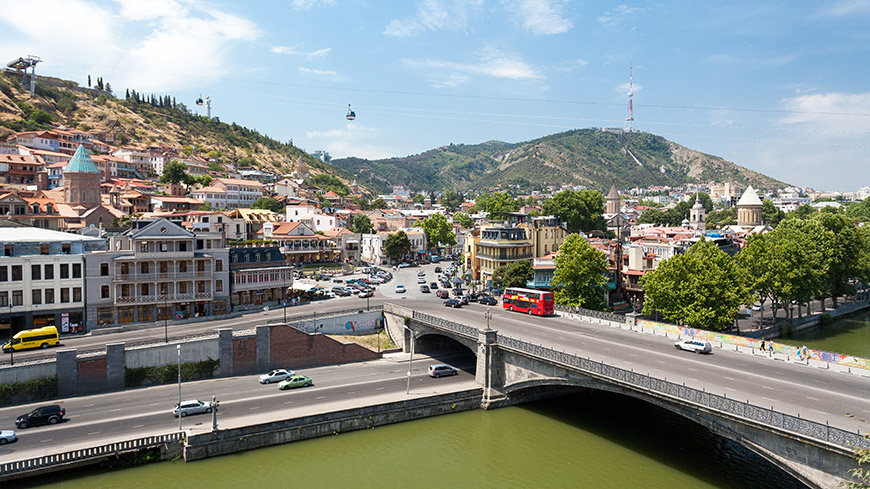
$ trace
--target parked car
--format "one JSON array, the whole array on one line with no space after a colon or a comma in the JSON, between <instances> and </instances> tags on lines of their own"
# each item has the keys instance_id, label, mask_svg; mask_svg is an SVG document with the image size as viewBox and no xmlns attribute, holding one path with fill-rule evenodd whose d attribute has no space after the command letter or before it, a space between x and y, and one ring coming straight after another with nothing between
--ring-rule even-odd
<instances>
[{"instance_id":1,"label":"parked car","mask_svg":"<svg viewBox=\"0 0 870 489\"><path fill-rule=\"evenodd\" d=\"M480 296L478 300L479 303L485 305L498 305L498 301L494 298L490 296Z\"/></svg>"},{"instance_id":2,"label":"parked car","mask_svg":"<svg viewBox=\"0 0 870 489\"><path fill-rule=\"evenodd\" d=\"M397 285L395 288L395 293L405 293L406 291L406 289L404 285Z\"/></svg>"},{"instance_id":3,"label":"parked car","mask_svg":"<svg viewBox=\"0 0 870 489\"><path fill-rule=\"evenodd\" d=\"M17 417L15 423L16 427L20 429L25 429L29 427L47 424L57 424L62 420L65 414L65 409L58 405L50 405L37 408L26 414Z\"/></svg>"},{"instance_id":4,"label":"parked car","mask_svg":"<svg viewBox=\"0 0 870 489\"><path fill-rule=\"evenodd\" d=\"M457 287L452 290L453 295L455 296L459 296L463 295L463 289Z\"/></svg>"},{"instance_id":5,"label":"parked car","mask_svg":"<svg viewBox=\"0 0 870 489\"><path fill-rule=\"evenodd\" d=\"M462 304L463 305L468 305L469 303L469 297L466 295L462 295L464 296L457 297L456 300L459 300Z\"/></svg>"},{"instance_id":6,"label":"parked car","mask_svg":"<svg viewBox=\"0 0 870 489\"><path fill-rule=\"evenodd\" d=\"M279 382L295 374L295 372L291 370L285 369L274 369L266 374L259 376L259 382L262 384L269 384L275 382Z\"/></svg>"},{"instance_id":7,"label":"parked car","mask_svg":"<svg viewBox=\"0 0 870 489\"><path fill-rule=\"evenodd\" d=\"M455 299L449 299L442 304L446 307L459 308L461 308L462 304L461 300Z\"/></svg>"},{"instance_id":8,"label":"parked car","mask_svg":"<svg viewBox=\"0 0 870 489\"><path fill-rule=\"evenodd\" d=\"M430 287L424 284L420 286L420 291L423 293L430 293Z\"/></svg>"},{"instance_id":9,"label":"parked car","mask_svg":"<svg viewBox=\"0 0 870 489\"><path fill-rule=\"evenodd\" d=\"M440 266L436 266L434 269L434 272L437 273L441 273L442 271L441 267Z\"/></svg>"},{"instance_id":10,"label":"parked car","mask_svg":"<svg viewBox=\"0 0 870 489\"><path fill-rule=\"evenodd\" d=\"M439 288L437 283L435 282L431 282L429 285L432 290L437 290Z\"/></svg>"},{"instance_id":11,"label":"parked car","mask_svg":"<svg viewBox=\"0 0 870 489\"><path fill-rule=\"evenodd\" d=\"M334 294L338 296L346 296L350 295L350 292L344 287L336 286L331 289Z\"/></svg>"},{"instance_id":12,"label":"parked car","mask_svg":"<svg viewBox=\"0 0 870 489\"><path fill-rule=\"evenodd\" d=\"M17 437L15 432L11 430L2 430L0 433L0 445L3 445L17 441Z\"/></svg>"},{"instance_id":13,"label":"parked car","mask_svg":"<svg viewBox=\"0 0 870 489\"><path fill-rule=\"evenodd\" d=\"M425 277L418 277L417 282L419 284L425 284L426 282L426 281Z\"/></svg>"},{"instance_id":14,"label":"parked car","mask_svg":"<svg viewBox=\"0 0 870 489\"><path fill-rule=\"evenodd\" d=\"M759 311L762 309L762 305L757 303L755 304L753 304L751 308L754 311Z\"/></svg>"},{"instance_id":15,"label":"parked car","mask_svg":"<svg viewBox=\"0 0 870 489\"><path fill-rule=\"evenodd\" d=\"M710 353L712 350L712 346L710 342L705 340L690 339L686 340L679 341L674 344L675 348L679 350L690 351L696 353Z\"/></svg>"},{"instance_id":16,"label":"parked car","mask_svg":"<svg viewBox=\"0 0 870 489\"><path fill-rule=\"evenodd\" d=\"M424 270L420 270L417 272L417 276L419 277L423 277L426 274Z\"/></svg>"},{"instance_id":17,"label":"parked car","mask_svg":"<svg viewBox=\"0 0 870 489\"><path fill-rule=\"evenodd\" d=\"M362 292L357 296L360 298L368 298L373 297L374 293L374 291L370 289Z\"/></svg>"},{"instance_id":18,"label":"parked car","mask_svg":"<svg viewBox=\"0 0 870 489\"><path fill-rule=\"evenodd\" d=\"M453 376L458 374L457 370L447 365L443 364L433 364L428 367L428 374L430 377L437 378L445 376Z\"/></svg>"},{"instance_id":19,"label":"parked car","mask_svg":"<svg viewBox=\"0 0 870 489\"><path fill-rule=\"evenodd\" d=\"M446 290L440 289L435 292L436 297L443 299L447 299L449 298L449 294Z\"/></svg>"},{"instance_id":20,"label":"parked car","mask_svg":"<svg viewBox=\"0 0 870 489\"><path fill-rule=\"evenodd\" d=\"M307 387L315 385L310 377L303 375L296 375L283 381L278 384L279 390L284 390L296 388L301 387Z\"/></svg>"},{"instance_id":21,"label":"parked car","mask_svg":"<svg viewBox=\"0 0 870 489\"><path fill-rule=\"evenodd\" d=\"M212 412L211 401L187 400L181 402L180 405L176 403L172 411L174 416L178 417L180 412L181 418L190 415L208 413Z\"/></svg>"},{"instance_id":22,"label":"parked car","mask_svg":"<svg viewBox=\"0 0 870 489\"><path fill-rule=\"evenodd\" d=\"M343 281L343 280L339 278L336 278L332 280L335 283L342 283Z\"/></svg>"}]
</instances>

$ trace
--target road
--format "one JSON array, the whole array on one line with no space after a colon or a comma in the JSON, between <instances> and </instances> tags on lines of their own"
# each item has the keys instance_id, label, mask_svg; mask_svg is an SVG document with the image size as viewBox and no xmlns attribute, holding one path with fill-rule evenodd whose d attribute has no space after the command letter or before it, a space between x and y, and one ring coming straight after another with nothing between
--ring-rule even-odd
<instances>
[{"instance_id":1,"label":"road","mask_svg":"<svg viewBox=\"0 0 870 489\"><path fill-rule=\"evenodd\" d=\"M298 372L312 377L315 386L280 392L275 384L260 385L255 375L182 383L182 399L210 400L215 394L220 402L218 417L220 428L229 428L384 402L406 399L408 355L396 354L374 361L306 369ZM67 412L65 420L57 425L34 427L22 430L14 427L15 418L44 403L38 403L0 409L0 429L15 429L20 441L0 447L0 462L7 462L143 436L178 431L178 419L170 413L178 397L177 384L166 385L91 396L70 398L51 402L63 405ZM428 365L446 360L415 356L413 364L410 397L419 397L475 388L473 359L470 355L466 358L456 357L447 360L461 369L457 376L434 379L427 376ZM192 432L211 431L212 415L205 414L182 418L183 429Z\"/></svg>"}]
</instances>

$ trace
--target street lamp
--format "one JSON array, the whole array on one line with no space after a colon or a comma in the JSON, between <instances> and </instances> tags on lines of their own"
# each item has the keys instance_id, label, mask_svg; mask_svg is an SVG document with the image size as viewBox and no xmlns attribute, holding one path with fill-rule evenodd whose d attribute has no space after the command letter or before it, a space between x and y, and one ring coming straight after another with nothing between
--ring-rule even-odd
<instances>
[{"instance_id":1,"label":"street lamp","mask_svg":"<svg viewBox=\"0 0 870 489\"><path fill-rule=\"evenodd\" d=\"M167 312L168 304L167 306L168 300L168 296L164 294L164 321L165 339L165 343L168 343L168 316ZM168 294L168 290L167 288L167 292Z\"/></svg>"},{"instance_id":2,"label":"street lamp","mask_svg":"<svg viewBox=\"0 0 870 489\"><path fill-rule=\"evenodd\" d=\"M403 325L404 328L410 333L411 341L410 353L409 360L407 376L407 382L406 395L410 395L410 387L412 368L413 357L415 346L415 340L413 330Z\"/></svg>"},{"instance_id":3,"label":"street lamp","mask_svg":"<svg viewBox=\"0 0 870 489\"><path fill-rule=\"evenodd\" d=\"M286 325L287 321L286 316L286 304L287 300L286 293L287 295L286 282L286 269L283 269L281 273L282 273L282 292L283 310L284 324Z\"/></svg>"},{"instance_id":4,"label":"street lamp","mask_svg":"<svg viewBox=\"0 0 870 489\"><path fill-rule=\"evenodd\" d=\"M179 431L183 430L182 429L182 422L181 399L181 347L179 343L177 346L177 355L178 377L178 409L179 427Z\"/></svg>"},{"instance_id":5,"label":"street lamp","mask_svg":"<svg viewBox=\"0 0 870 489\"><path fill-rule=\"evenodd\" d=\"M486 331L490 331L491 330L490 325L490 321L492 317L491 309L488 305L484 314L487 323L486 326Z\"/></svg>"}]
</instances>

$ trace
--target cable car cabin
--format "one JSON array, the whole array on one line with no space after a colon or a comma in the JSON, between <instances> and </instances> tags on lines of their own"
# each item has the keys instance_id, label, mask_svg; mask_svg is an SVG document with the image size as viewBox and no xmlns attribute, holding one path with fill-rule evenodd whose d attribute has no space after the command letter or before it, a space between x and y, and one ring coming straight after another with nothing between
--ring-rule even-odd
<instances>
[{"instance_id":1,"label":"cable car cabin","mask_svg":"<svg viewBox=\"0 0 870 489\"><path fill-rule=\"evenodd\" d=\"M203 105L203 100L201 96L201 94L196 100L196 105L201 106Z\"/></svg>"},{"instance_id":2,"label":"cable car cabin","mask_svg":"<svg viewBox=\"0 0 870 489\"><path fill-rule=\"evenodd\" d=\"M349 103L348 108L348 110L346 115L346 119L351 121L355 120L356 116L354 111L351 109L351 105Z\"/></svg>"}]
</instances>

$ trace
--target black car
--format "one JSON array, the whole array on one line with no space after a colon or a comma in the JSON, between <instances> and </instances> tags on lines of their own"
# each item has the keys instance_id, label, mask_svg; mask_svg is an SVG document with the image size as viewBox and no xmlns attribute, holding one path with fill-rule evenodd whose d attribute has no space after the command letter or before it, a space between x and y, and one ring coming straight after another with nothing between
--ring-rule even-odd
<instances>
[{"instance_id":1,"label":"black car","mask_svg":"<svg viewBox=\"0 0 870 489\"><path fill-rule=\"evenodd\" d=\"M441 273L442 271L441 267L440 266L436 266L434 270L435 273Z\"/></svg>"},{"instance_id":2,"label":"black car","mask_svg":"<svg viewBox=\"0 0 870 489\"><path fill-rule=\"evenodd\" d=\"M497 305L498 301L494 298L489 296L480 296L478 300L478 303L485 305Z\"/></svg>"},{"instance_id":3,"label":"black car","mask_svg":"<svg viewBox=\"0 0 870 489\"><path fill-rule=\"evenodd\" d=\"M435 282L431 282L430 284L430 288L433 290L437 290L439 287L437 283Z\"/></svg>"},{"instance_id":4,"label":"black car","mask_svg":"<svg viewBox=\"0 0 870 489\"><path fill-rule=\"evenodd\" d=\"M29 413L19 416L16 420L15 424L20 429L24 429L33 426L48 424L57 424L62 420L65 414L65 409L58 405L50 405L37 408Z\"/></svg>"},{"instance_id":5,"label":"black car","mask_svg":"<svg viewBox=\"0 0 870 489\"><path fill-rule=\"evenodd\" d=\"M463 307L462 306L462 302L460 300L456 299L449 299L442 304L446 307L459 308Z\"/></svg>"}]
</instances>

